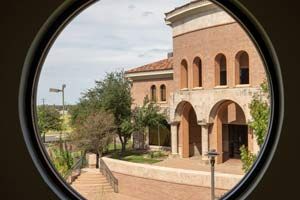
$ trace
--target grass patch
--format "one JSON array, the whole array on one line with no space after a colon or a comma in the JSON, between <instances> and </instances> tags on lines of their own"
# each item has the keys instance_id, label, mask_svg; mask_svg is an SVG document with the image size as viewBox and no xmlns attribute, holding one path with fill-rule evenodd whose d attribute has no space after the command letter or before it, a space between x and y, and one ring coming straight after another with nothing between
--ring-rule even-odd
<instances>
[{"instance_id":1,"label":"grass patch","mask_svg":"<svg viewBox=\"0 0 300 200\"><path fill-rule=\"evenodd\" d=\"M153 164L159 162L163 160L167 157L167 153L160 151L152 152L154 151L140 151L128 150L122 154L121 155L120 151L115 152L109 156L112 158L121 160L136 163L149 164Z\"/></svg>"}]
</instances>

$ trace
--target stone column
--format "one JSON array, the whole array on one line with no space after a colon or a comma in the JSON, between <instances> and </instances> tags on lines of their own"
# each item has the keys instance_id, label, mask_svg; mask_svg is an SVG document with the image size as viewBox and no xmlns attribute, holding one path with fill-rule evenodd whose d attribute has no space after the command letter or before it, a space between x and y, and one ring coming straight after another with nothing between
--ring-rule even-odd
<instances>
[{"instance_id":1,"label":"stone column","mask_svg":"<svg viewBox=\"0 0 300 200\"><path fill-rule=\"evenodd\" d=\"M178 122L172 122L171 125L171 145L172 155L178 155Z\"/></svg>"},{"instance_id":2,"label":"stone column","mask_svg":"<svg viewBox=\"0 0 300 200\"><path fill-rule=\"evenodd\" d=\"M208 124L201 124L201 129L202 145L202 160L206 160L204 161L208 160L208 157L204 155L208 152L209 148L209 143L208 128Z\"/></svg>"}]
</instances>

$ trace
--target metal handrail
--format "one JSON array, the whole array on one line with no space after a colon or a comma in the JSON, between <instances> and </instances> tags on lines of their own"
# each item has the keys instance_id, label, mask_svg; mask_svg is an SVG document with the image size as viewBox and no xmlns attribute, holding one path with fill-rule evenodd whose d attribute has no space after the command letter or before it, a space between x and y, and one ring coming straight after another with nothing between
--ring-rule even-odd
<instances>
[{"instance_id":1,"label":"metal handrail","mask_svg":"<svg viewBox=\"0 0 300 200\"><path fill-rule=\"evenodd\" d=\"M63 176L63 177L67 182L68 183L72 183L73 181L71 176L71 179L69 179L72 174L75 170L79 170L78 176L79 174L80 176L80 169L83 168L83 167L85 163L85 154L83 154L76 162Z\"/></svg>"},{"instance_id":2,"label":"metal handrail","mask_svg":"<svg viewBox=\"0 0 300 200\"><path fill-rule=\"evenodd\" d=\"M105 176L107 180L113 188L113 189L115 193L118 193L118 179L114 177L114 176L108 167L105 163L102 158L98 159L100 160L100 172Z\"/></svg>"}]
</instances>

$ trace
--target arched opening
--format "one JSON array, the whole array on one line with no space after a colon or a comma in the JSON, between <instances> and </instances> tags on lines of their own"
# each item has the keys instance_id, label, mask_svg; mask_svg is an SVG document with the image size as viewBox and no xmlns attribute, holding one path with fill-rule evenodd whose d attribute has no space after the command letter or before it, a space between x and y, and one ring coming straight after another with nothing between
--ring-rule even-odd
<instances>
[{"instance_id":1,"label":"arched opening","mask_svg":"<svg viewBox=\"0 0 300 200\"><path fill-rule=\"evenodd\" d=\"M193 87L202 87L202 63L200 58L198 57L196 57L193 62Z\"/></svg>"},{"instance_id":2,"label":"arched opening","mask_svg":"<svg viewBox=\"0 0 300 200\"><path fill-rule=\"evenodd\" d=\"M202 147L201 134L201 128L202 127L197 124L197 119L195 110L189 102L182 102L182 103L178 105L178 107L177 111L181 113L178 113L180 116L178 144L179 154L184 158L189 158L187 157L202 155L202 150L201 152Z\"/></svg>"},{"instance_id":3,"label":"arched opening","mask_svg":"<svg viewBox=\"0 0 300 200\"><path fill-rule=\"evenodd\" d=\"M157 98L156 97L156 86L154 85L152 85L150 89L150 95L151 93L150 98L150 100L154 102L155 102Z\"/></svg>"},{"instance_id":4,"label":"arched opening","mask_svg":"<svg viewBox=\"0 0 300 200\"><path fill-rule=\"evenodd\" d=\"M221 152L221 156L217 157L217 162L220 163L224 162L230 159L240 159L240 147L243 145L251 151L252 150L251 146L253 141L251 132L249 130L244 111L238 104L233 101L229 100L224 101L215 105L217 106L213 108L210 117L213 118L213 123L210 131L209 138L210 143L209 145L211 149L215 149L219 152Z\"/></svg>"},{"instance_id":5,"label":"arched opening","mask_svg":"<svg viewBox=\"0 0 300 200\"><path fill-rule=\"evenodd\" d=\"M181 89L188 88L188 65L186 60L182 60L181 65Z\"/></svg>"},{"instance_id":6,"label":"arched opening","mask_svg":"<svg viewBox=\"0 0 300 200\"><path fill-rule=\"evenodd\" d=\"M218 86L219 85L227 85L227 68L226 59L225 55L222 54L218 54L215 59L215 78L216 82L214 83Z\"/></svg>"},{"instance_id":7,"label":"arched opening","mask_svg":"<svg viewBox=\"0 0 300 200\"><path fill-rule=\"evenodd\" d=\"M166 87L164 84L160 86L160 100L162 101L166 101Z\"/></svg>"},{"instance_id":8,"label":"arched opening","mask_svg":"<svg viewBox=\"0 0 300 200\"><path fill-rule=\"evenodd\" d=\"M236 59L236 82L239 84L249 84L249 57L247 52L243 51L242 51L238 53L237 52Z\"/></svg>"}]
</instances>

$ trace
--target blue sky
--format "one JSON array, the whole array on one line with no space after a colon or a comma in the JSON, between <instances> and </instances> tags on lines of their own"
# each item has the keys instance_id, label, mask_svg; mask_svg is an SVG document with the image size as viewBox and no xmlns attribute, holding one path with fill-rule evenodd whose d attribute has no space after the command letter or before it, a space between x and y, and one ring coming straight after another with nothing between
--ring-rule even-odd
<instances>
[{"instance_id":1,"label":"blue sky","mask_svg":"<svg viewBox=\"0 0 300 200\"><path fill-rule=\"evenodd\" d=\"M50 87L60 88L62 84L66 84L65 95L65 103L70 104L77 103L81 93L94 86L95 80L102 80L106 72L124 69L128 69L162 59L166 58L168 52L172 51L172 37L171 28L164 23L164 13L169 11L190 1L187 0L101 0L85 10L74 19L63 31L59 36L52 47L44 63L38 86L37 103L41 105L43 97L46 104L61 104L61 95L49 92Z\"/></svg>"}]
</instances>

